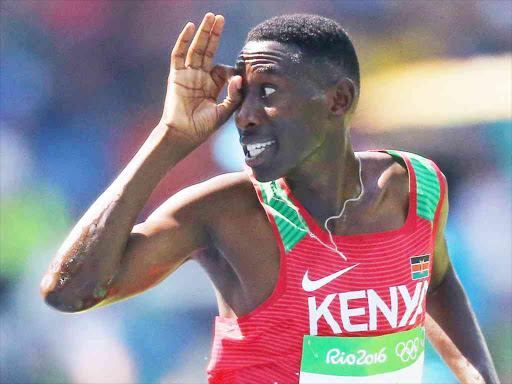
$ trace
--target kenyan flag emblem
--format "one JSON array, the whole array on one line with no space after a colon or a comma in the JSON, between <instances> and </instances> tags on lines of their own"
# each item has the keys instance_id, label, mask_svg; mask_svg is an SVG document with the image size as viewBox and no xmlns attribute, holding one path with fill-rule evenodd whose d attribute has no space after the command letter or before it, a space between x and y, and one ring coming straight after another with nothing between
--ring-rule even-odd
<instances>
[{"instance_id":1,"label":"kenyan flag emblem","mask_svg":"<svg viewBox=\"0 0 512 384\"><path fill-rule=\"evenodd\" d=\"M427 277L429 276L429 264L430 254L425 255L417 256L410 258L411 262L411 268L412 280L415 280Z\"/></svg>"}]
</instances>

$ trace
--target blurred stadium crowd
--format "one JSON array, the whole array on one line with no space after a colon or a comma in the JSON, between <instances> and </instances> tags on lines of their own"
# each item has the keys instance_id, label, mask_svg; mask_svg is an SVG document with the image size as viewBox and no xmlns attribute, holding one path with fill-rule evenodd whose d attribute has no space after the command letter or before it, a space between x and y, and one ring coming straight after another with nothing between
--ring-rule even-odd
<instances>
[{"instance_id":1,"label":"blurred stadium crowd","mask_svg":"<svg viewBox=\"0 0 512 384\"><path fill-rule=\"evenodd\" d=\"M250 27L274 15L299 12L315 13L337 19L346 27L358 50L362 69L362 100L353 128L355 149L396 148L418 152L435 160L449 179L451 210L446 235L452 258L474 307L503 383L512 382L512 296L511 282L512 128L511 124L512 6L510 1L90 1L43 1L5 0L1 2L0 126L1 130L0 383L169 383L204 382L216 304L209 281L197 265L189 263L154 289L128 301L80 315L62 315L45 306L38 293L39 283L50 261L71 227L121 170L159 120L165 92L170 53L176 37L187 21L199 22L206 11L223 14L227 23L215 61L233 64ZM242 152L231 120L218 134L170 172L153 195L140 221L175 191L219 173L242 169ZM428 350L424 378L428 383L451 383L456 381L432 349Z\"/></svg>"}]
</instances>

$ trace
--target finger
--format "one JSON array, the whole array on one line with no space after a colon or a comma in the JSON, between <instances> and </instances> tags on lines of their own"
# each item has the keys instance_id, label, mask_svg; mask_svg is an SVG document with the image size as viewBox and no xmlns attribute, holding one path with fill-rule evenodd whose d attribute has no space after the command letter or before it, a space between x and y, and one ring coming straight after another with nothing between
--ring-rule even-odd
<instances>
[{"instance_id":1,"label":"finger","mask_svg":"<svg viewBox=\"0 0 512 384\"><path fill-rule=\"evenodd\" d=\"M222 32L225 22L223 15L216 15L215 18L215 22L211 31L203 59L202 68L209 73L213 66L213 61L215 53L217 49Z\"/></svg>"},{"instance_id":2,"label":"finger","mask_svg":"<svg viewBox=\"0 0 512 384\"><path fill-rule=\"evenodd\" d=\"M177 69L183 69L185 66L185 62L186 54L190 45L195 28L194 24L189 22L186 25L180 34L174 47L172 51L171 58L171 67Z\"/></svg>"},{"instance_id":3,"label":"finger","mask_svg":"<svg viewBox=\"0 0 512 384\"><path fill-rule=\"evenodd\" d=\"M234 67L225 65L219 64L211 70L210 74L214 82L220 90L228 80L229 80L238 73Z\"/></svg>"},{"instance_id":4,"label":"finger","mask_svg":"<svg viewBox=\"0 0 512 384\"><path fill-rule=\"evenodd\" d=\"M210 33L215 21L215 16L211 13L207 13L203 19L203 20L188 50L185 65L196 69L201 68L205 51L207 46Z\"/></svg>"},{"instance_id":5,"label":"finger","mask_svg":"<svg viewBox=\"0 0 512 384\"><path fill-rule=\"evenodd\" d=\"M219 119L219 125L224 124L236 110L240 105L243 99L241 91L242 85L242 79L240 75L236 75L229 80L227 96L220 105L219 103L216 107Z\"/></svg>"},{"instance_id":6,"label":"finger","mask_svg":"<svg viewBox=\"0 0 512 384\"><path fill-rule=\"evenodd\" d=\"M243 100L242 99L242 77L239 75L235 75L229 80L227 92L227 98L232 100L234 103L238 103Z\"/></svg>"}]
</instances>

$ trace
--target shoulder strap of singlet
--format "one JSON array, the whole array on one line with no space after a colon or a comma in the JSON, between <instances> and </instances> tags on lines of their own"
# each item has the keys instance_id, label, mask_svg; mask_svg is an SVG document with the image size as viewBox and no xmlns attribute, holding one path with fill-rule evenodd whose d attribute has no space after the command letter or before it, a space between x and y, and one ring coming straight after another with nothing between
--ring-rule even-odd
<instances>
[{"instance_id":1,"label":"shoulder strap of singlet","mask_svg":"<svg viewBox=\"0 0 512 384\"><path fill-rule=\"evenodd\" d=\"M253 184L259 199L269 219L273 225L275 233L284 252L288 252L303 238L311 232L306 222L299 213L297 208L290 199L278 181L260 182L255 179L251 168L246 166L246 170ZM436 229L445 189L444 180L439 169L435 163L417 154L395 150L381 151L386 152L395 157L401 158L410 162L414 175L410 177L415 181L415 188L411 188L411 192L416 194L416 215L431 222Z\"/></svg>"},{"instance_id":2,"label":"shoulder strap of singlet","mask_svg":"<svg viewBox=\"0 0 512 384\"><path fill-rule=\"evenodd\" d=\"M417 197L416 212L417 216L429 221L434 225L443 200L445 186L443 178L439 169L435 163L428 159L416 154L404 151L390 150L386 150L386 152L392 156L409 159L416 177L416 189Z\"/></svg>"},{"instance_id":3,"label":"shoulder strap of singlet","mask_svg":"<svg viewBox=\"0 0 512 384\"><path fill-rule=\"evenodd\" d=\"M261 204L274 227L274 231L284 252L288 252L305 236L310 232L308 227L304 219L300 215L297 208L290 200L278 181L260 182L256 180L251 169L246 166L246 170L254 186Z\"/></svg>"}]
</instances>

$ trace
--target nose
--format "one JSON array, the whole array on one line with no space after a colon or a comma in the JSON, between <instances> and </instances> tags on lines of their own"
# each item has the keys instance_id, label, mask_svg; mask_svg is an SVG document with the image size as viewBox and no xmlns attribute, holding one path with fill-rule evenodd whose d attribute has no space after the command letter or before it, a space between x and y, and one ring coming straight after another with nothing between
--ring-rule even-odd
<instances>
[{"instance_id":1,"label":"nose","mask_svg":"<svg viewBox=\"0 0 512 384\"><path fill-rule=\"evenodd\" d=\"M235 115L235 121L237 128L241 131L246 130L257 127L261 125L262 115L262 109L257 100L251 95L246 95L240 107Z\"/></svg>"}]
</instances>

